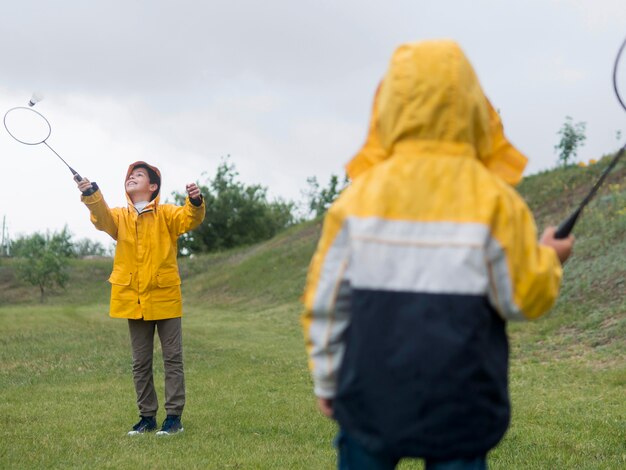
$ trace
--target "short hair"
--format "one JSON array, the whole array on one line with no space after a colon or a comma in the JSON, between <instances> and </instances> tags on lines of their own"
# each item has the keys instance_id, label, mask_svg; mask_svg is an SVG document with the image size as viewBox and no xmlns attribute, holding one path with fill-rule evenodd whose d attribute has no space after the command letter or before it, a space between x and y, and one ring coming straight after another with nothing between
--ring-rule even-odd
<instances>
[{"instance_id":1,"label":"short hair","mask_svg":"<svg viewBox=\"0 0 626 470\"><path fill-rule=\"evenodd\" d=\"M153 192L151 196L151 200L153 200L159 192L161 180L159 175L149 166L146 164L138 164L130 171L134 171L135 169L142 168L146 170L148 174L149 178L150 184L157 184L157 189Z\"/></svg>"}]
</instances>

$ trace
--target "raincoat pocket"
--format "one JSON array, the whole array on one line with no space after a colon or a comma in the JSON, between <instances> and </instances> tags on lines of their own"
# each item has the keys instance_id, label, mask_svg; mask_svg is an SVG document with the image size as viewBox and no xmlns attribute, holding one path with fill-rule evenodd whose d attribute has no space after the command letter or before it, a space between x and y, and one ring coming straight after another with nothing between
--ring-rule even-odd
<instances>
[{"instance_id":1,"label":"raincoat pocket","mask_svg":"<svg viewBox=\"0 0 626 470\"><path fill-rule=\"evenodd\" d=\"M120 271L113 271L109 279L111 286L111 298L115 300L128 300L135 299L137 295L136 291L131 287L132 273Z\"/></svg>"},{"instance_id":2,"label":"raincoat pocket","mask_svg":"<svg viewBox=\"0 0 626 470\"><path fill-rule=\"evenodd\" d=\"M176 270L157 272L156 281L157 288L152 291L151 296L152 299L155 304L159 304L161 308L166 308L171 311L179 310L181 303L181 290L180 286L181 282L179 274Z\"/></svg>"},{"instance_id":3,"label":"raincoat pocket","mask_svg":"<svg viewBox=\"0 0 626 470\"><path fill-rule=\"evenodd\" d=\"M109 278L109 282L113 285L124 286L129 286L131 283L132 273L121 272L119 271L113 271Z\"/></svg>"},{"instance_id":4,"label":"raincoat pocket","mask_svg":"<svg viewBox=\"0 0 626 470\"><path fill-rule=\"evenodd\" d=\"M157 287L162 288L176 286L180 285L181 283L180 277L177 271L166 271L157 273Z\"/></svg>"}]
</instances>

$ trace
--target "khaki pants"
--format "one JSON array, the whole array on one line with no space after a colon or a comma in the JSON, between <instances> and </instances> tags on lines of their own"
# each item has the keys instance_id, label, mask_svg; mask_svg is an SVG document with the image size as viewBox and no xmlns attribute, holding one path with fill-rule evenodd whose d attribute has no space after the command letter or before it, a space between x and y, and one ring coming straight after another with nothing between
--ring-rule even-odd
<instances>
[{"instance_id":1,"label":"khaki pants","mask_svg":"<svg viewBox=\"0 0 626 470\"><path fill-rule=\"evenodd\" d=\"M133 377L135 386L139 411L141 416L156 416L158 408L158 402L153 380L153 345L155 328L157 329L162 349L165 377L165 407L167 415L182 415L185 402L185 389L183 365L181 317L163 320L150 321L138 320L128 320L132 352Z\"/></svg>"}]
</instances>

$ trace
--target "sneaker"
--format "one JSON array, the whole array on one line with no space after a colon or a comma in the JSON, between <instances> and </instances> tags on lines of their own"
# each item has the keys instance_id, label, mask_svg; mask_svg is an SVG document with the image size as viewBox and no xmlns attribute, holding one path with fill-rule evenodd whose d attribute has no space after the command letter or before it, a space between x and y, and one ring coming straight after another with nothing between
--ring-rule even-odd
<instances>
[{"instance_id":1,"label":"sneaker","mask_svg":"<svg viewBox=\"0 0 626 470\"><path fill-rule=\"evenodd\" d=\"M180 416L176 415L167 415L167 416L162 425L161 430L156 433L157 436L170 435L182 432L184 429L181 422Z\"/></svg>"},{"instance_id":2,"label":"sneaker","mask_svg":"<svg viewBox=\"0 0 626 470\"><path fill-rule=\"evenodd\" d=\"M128 435L135 435L142 434L148 432L154 431L157 427L157 425L155 417L140 416L140 421L133 426L132 430L128 432Z\"/></svg>"}]
</instances>

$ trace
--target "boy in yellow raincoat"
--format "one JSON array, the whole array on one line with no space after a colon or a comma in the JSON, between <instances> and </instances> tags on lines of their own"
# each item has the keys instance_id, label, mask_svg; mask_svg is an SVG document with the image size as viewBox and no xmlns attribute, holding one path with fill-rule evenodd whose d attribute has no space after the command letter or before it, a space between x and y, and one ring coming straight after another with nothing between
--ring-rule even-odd
<instances>
[{"instance_id":1,"label":"boy in yellow raincoat","mask_svg":"<svg viewBox=\"0 0 626 470\"><path fill-rule=\"evenodd\" d=\"M162 347L165 375L165 407L167 415L157 435L168 435L183 431L181 417L185 403L181 321L182 309L181 283L177 263L177 240L180 235L200 225L205 215L204 201L196 183L186 185L188 196L184 205L160 204L161 173L157 168L139 160L128 167L125 185L128 207L110 209L97 186L85 178L77 184L83 193L82 200L89 210L94 227L107 233L117 242L113 270L109 280L111 288L110 317L128 319L133 361L133 374L140 419L127 434L133 435L155 430L158 403L153 381L152 361L154 333L156 328Z\"/></svg>"},{"instance_id":2,"label":"boy in yellow raincoat","mask_svg":"<svg viewBox=\"0 0 626 470\"><path fill-rule=\"evenodd\" d=\"M451 41L431 41L404 45L395 51L388 71L376 94L369 135L364 147L346 167L352 182L328 211L319 244L308 271L303 324L315 392L321 412L339 422L338 451L340 469L393 469L402 457L424 458L428 469L486 469L486 454L501 440L509 424L507 320L535 319L548 312L557 297L562 273L561 265L571 253L574 239L556 240L553 227L546 229L539 243L532 214L511 185L519 182L526 160L504 137L500 119L485 96L472 67L457 44Z\"/></svg>"}]
</instances>

